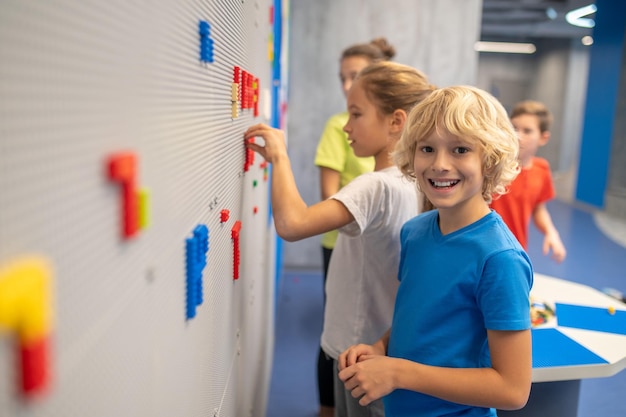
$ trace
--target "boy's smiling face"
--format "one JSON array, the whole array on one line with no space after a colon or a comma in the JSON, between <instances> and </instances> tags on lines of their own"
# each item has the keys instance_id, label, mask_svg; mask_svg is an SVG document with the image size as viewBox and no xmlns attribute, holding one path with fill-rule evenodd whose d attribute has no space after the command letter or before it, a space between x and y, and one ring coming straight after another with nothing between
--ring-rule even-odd
<instances>
[{"instance_id":1,"label":"boy's smiling face","mask_svg":"<svg viewBox=\"0 0 626 417\"><path fill-rule=\"evenodd\" d=\"M482 195L484 178L482 170L482 151L478 144L457 137L444 130L435 131L417 144L414 159L414 171L420 188L439 211L442 218L453 219L456 226L462 227L475 221L486 214L488 207Z\"/></svg>"},{"instance_id":2,"label":"boy's smiling face","mask_svg":"<svg viewBox=\"0 0 626 417\"><path fill-rule=\"evenodd\" d=\"M544 145L548 142L550 135L549 131L541 132L539 125L539 119L537 116L529 114L521 114L511 119L511 122L515 130L518 135L520 148L518 158L522 167L530 166L532 158L536 155L538 148Z\"/></svg>"}]
</instances>

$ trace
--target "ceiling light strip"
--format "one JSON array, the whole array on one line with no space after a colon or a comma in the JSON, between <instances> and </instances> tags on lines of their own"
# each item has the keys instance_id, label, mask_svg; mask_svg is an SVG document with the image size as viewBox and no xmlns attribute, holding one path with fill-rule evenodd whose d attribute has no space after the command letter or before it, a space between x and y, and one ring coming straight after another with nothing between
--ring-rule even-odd
<instances>
[{"instance_id":1,"label":"ceiling light strip","mask_svg":"<svg viewBox=\"0 0 626 417\"><path fill-rule=\"evenodd\" d=\"M493 42L479 41L474 44L475 51L482 52L507 53L530 54L534 53L536 49L535 45L531 43L520 43L498 42Z\"/></svg>"}]
</instances>

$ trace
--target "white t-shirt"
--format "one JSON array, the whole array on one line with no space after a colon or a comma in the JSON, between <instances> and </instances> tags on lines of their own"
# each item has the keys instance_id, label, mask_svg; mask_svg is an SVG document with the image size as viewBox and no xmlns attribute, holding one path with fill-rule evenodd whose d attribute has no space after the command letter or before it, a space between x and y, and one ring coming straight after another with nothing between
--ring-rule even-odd
<instances>
[{"instance_id":1,"label":"white t-shirt","mask_svg":"<svg viewBox=\"0 0 626 417\"><path fill-rule=\"evenodd\" d=\"M400 254L400 229L405 222L418 214L418 193L414 183L404 177L396 166L360 175L330 198L341 202L351 213L356 220L341 228L330 262L326 286L326 303L321 345L326 354L335 359L349 346L359 343L373 344L391 327L395 298L399 282L397 278Z\"/></svg>"}]
</instances>

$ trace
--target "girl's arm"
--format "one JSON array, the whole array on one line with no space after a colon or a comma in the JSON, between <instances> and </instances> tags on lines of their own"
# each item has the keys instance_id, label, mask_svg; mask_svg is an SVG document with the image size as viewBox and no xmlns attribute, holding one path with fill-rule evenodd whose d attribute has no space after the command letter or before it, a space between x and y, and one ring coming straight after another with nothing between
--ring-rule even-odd
<instances>
[{"instance_id":1,"label":"girl's arm","mask_svg":"<svg viewBox=\"0 0 626 417\"><path fill-rule=\"evenodd\" d=\"M300 195L295 181L288 156L283 132L264 124L257 124L249 128L244 134L246 146L263 156L265 160L272 164L272 174L271 193L273 216L278 235L288 241L294 241L317 235L343 226L353 221L353 216L341 202L332 199L326 200L308 207ZM248 141L254 137L262 137L265 142L264 146Z\"/></svg>"},{"instance_id":2,"label":"girl's arm","mask_svg":"<svg viewBox=\"0 0 626 417\"><path fill-rule=\"evenodd\" d=\"M325 167L320 167L320 175L321 197L322 201L327 199L339 191L340 187L340 177L341 173L333 169Z\"/></svg>"},{"instance_id":3,"label":"girl's arm","mask_svg":"<svg viewBox=\"0 0 626 417\"><path fill-rule=\"evenodd\" d=\"M487 333L492 362L492 368L449 368L430 366L403 359L375 356L357 363L341 371L339 376L355 398L362 397L359 404L366 405L396 389L412 390L453 402L475 406L510 410L522 408L526 404L530 392L532 371L531 334L530 330L518 331L491 331Z\"/></svg>"}]
</instances>

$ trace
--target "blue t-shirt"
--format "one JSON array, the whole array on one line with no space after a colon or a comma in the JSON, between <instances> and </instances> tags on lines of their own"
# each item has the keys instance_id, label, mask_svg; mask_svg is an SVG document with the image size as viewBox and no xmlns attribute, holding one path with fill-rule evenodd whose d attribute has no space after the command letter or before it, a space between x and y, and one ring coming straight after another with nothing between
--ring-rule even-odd
<instances>
[{"instance_id":1,"label":"blue t-shirt","mask_svg":"<svg viewBox=\"0 0 626 417\"><path fill-rule=\"evenodd\" d=\"M529 294L533 280L533 270L528 256L497 213L493 211L476 222L445 236L441 234L438 224L438 211L432 210L405 222L401 232L400 284L397 295L387 356L403 358L427 365L462 368L491 367L486 329L516 331L530 328ZM384 398L386 417L413 416L496 416L495 410L458 404L416 392L398 389Z\"/></svg>"}]
</instances>

